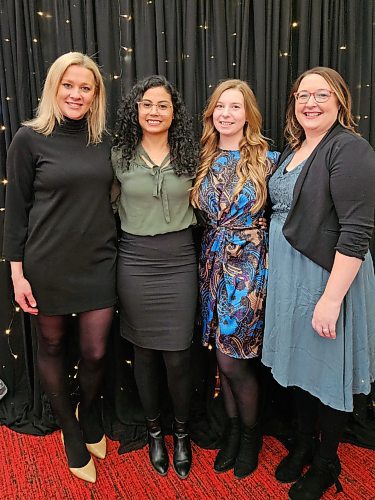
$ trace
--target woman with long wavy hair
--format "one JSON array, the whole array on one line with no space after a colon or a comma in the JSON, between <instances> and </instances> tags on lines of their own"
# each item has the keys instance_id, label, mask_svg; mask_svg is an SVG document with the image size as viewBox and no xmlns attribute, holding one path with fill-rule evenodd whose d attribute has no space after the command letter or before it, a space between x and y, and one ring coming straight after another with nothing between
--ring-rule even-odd
<instances>
[{"instance_id":1,"label":"woman with long wavy hair","mask_svg":"<svg viewBox=\"0 0 375 500\"><path fill-rule=\"evenodd\" d=\"M258 385L254 360L259 356L262 343L265 298L267 279L267 238L265 230L259 226L259 219L263 217L267 198L267 180L273 169L274 154L268 152L268 143L261 133L261 117L254 94L246 82L239 80L227 80L218 85L209 100L203 116L204 127L201 142L200 164L191 197L192 204L200 210L206 223L203 239L199 266L201 310L204 343L208 343L211 338L215 339L217 358L224 401L228 419L222 446L216 458L214 468L219 473L234 468L235 477L244 478L256 469L262 441L258 420Z\"/></svg>"},{"instance_id":2,"label":"woman with long wavy hair","mask_svg":"<svg viewBox=\"0 0 375 500\"><path fill-rule=\"evenodd\" d=\"M197 266L191 226L195 224L195 216L189 201L189 194L197 167L197 151L191 122L179 93L163 76L150 76L137 83L123 100L119 110L112 157L115 173L121 187L118 204L122 231L118 263L118 290L122 319L122 335L134 345L135 361L135 377L148 428L150 462L161 476L167 473L169 461L160 423L159 380L159 359L163 360L166 367L168 383L174 411L174 448L173 465L177 474L182 480L188 476L191 466L191 450L187 427L190 401L190 352L197 298Z\"/></svg>"}]
</instances>

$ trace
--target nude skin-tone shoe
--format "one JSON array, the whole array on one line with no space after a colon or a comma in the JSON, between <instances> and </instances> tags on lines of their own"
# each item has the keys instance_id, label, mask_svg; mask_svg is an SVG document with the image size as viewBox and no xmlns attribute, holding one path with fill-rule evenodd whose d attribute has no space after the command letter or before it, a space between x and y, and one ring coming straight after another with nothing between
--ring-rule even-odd
<instances>
[{"instance_id":1,"label":"nude skin-tone shoe","mask_svg":"<svg viewBox=\"0 0 375 500\"><path fill-rule=\"evenodd\" d=\"M106 437L103 433L103 436L99 442L95 443L86 443L87 450L93 455L97 458L102 459L104 459L106 455ZM78 405L77 405L75 413L77 420L79 420L78 411Z\"/></svg>"},{"instance_id":2,"label":"nude skin-tone shoe","mask_svg":"<svg viewBox=\"0 0 375 500\"><path fill-rule=\"evenodd\" d=\"M96 481L96 469L92 458L91 456L89 461L85 466L77 468L73 467L69 467L70 472L75 476L78 478L91 483L95 483ZM64 445L64 438L62 430L61 432L61 437L63 445Z\"/></svg>"}]
</instances>

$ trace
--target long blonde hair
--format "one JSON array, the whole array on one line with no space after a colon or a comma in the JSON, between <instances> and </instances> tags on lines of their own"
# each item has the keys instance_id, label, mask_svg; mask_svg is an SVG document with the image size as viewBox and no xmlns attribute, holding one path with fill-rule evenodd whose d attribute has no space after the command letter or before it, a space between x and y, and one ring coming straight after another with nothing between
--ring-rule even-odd
<instances>
[{"instance_id":1,"label":"long blonde hair","mask_svg":"<svg viewBox=\"0 0 375 500\"><path fill-rule=\"evenodd\" d=\"M35 118L23 123L23 125L27 126L44 135L50 135L53 131L57 122L60 124L64 117L58 106L56 98L59 86L65 72L70 66L75 65L83 67L91 71L94 77L95 85L95 96L87 117L88 129L88 142L96 144L101 142L106 126L106 94L102 76L96 63L88 56L79 52L69 52L57 58L49 68L36 114Z\"/></svg>"},{"instance_id":2,"label":"long blonde hair","mask_svg":"<svg viewBox=\"0 0 375 500\"><path fill-rule=\"evenodd\" d=\"M203 115L203 131L201 141L200 165L198 169L195 183L191 193L191 202L193 206L199 208L198 193L201 184L218 155L219 134L213 123L213 114L218 101L223 92L230 89L237 89L243 94L244 100L246 122L244 128L243 137L239 145L240 159L236 167L236 172L239 179L233 194L233 200L238 195L246 181L250 179L255 189L256 200L251 209L251 213L255 213L265 206L267 198L267 191L266 178L270 171L270 163L267 158L268 145L266 139L261 133L262 118L253 92L245 81L234 79L221 82L216 88L209 99Z\"/></svg>"},{"instance_id":3,"label":"long blonde hair","mask_svg":"<svg viewBox=\"0 0 375 500\"><path fill-rule=\"evenodd\" d=\"M341 75L333 69L328 67L315 67L301 74L293 84L288 100L286 112L286 122L284 134L290 146L294 149L298 149L305 138L305 133L302 127L298 121L295 114L295 93L297 92L301 82L306 76L314 74L320 75L325 80L335 93L339 106L337 119L342 126L355 133L356 131L356 124L353 118L351 110L352 104L352 99L349 89Z\"/></svg>"}]
</instances>

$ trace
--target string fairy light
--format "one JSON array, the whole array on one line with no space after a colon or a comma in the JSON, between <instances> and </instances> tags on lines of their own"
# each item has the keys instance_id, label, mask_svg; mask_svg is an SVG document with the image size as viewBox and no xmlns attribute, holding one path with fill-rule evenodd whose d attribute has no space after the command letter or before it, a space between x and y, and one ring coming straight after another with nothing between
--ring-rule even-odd
<instances>
[{"instance_id":1,"label":"string fairy light","mask_svg":"<svg viewBox=\"0 0 375 500\"><path fill-rule=\"evenodd\" d=\"M123 62L129 64L132 60L132 56L133 48L124 46L123 41L122 31L123 27L122 22L130 23L133 19L133 15L129 12L125 13L122 10L121 4L120 0L118 0L117 7L118 5L118 18L119 48L118 52L119 64L119 73L113 75L113 80L119 80L121 81L123 73L122 68ZM124 87L120 84L120 94L121 100L123 97ZM126 55L124 57L122 51L126 51Z\"/></svg>"},{"instance_id":2,"label":"string fairy light","mask_svg":"<svg viewBox=\"0 0 375 500\"><path fill-rule=\"evenodd\" d=\"M12 328L15 317L15 313L19 312L20 311L20 307L16 304L13 302L13 306L12 315L10 321L7 327L5 328L4 333L6 335L7 339L8 348L10 353L14 359L18 359L18 355L14 352L13 352L10 340L12 333ZM5 259L1 259L1 260L5 262Z\"/></svg>"},{"instance_id":3,"label":"string fairy light","mask_svg":"<svg viewBox=\"0 0 375 500\"><path fill-rule=\"evenodd\" d=\"M218 371L218 369L215 376L215 385L214 394L214 398L217 398L220 393L221 389L221 385L220 378Z\"/></svg>"}]
</instances>

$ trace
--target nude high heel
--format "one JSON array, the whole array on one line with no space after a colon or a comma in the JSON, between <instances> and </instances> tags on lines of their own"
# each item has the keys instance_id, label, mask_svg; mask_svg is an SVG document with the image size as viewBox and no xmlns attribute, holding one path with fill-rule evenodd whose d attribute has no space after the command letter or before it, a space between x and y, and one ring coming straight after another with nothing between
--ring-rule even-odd
<instances>
[{"instance_id":1,"label":"nude high heel","mask_svg":"<svg viewBox=\"0 0 375 500\"><path fill-rule=\"evenodd\" d=\"M78 478L91 483L95 483L96 481L96 469L92 458L91 456L89 461L85 466L77 468L78 467L69 467L69 463L68 465L69 469L72 474ZM61 431L61 439L64 446L64 440L63 431Z\"/></svg>"},{"instance_id":2,"label":"nude high heel","mask_svg":"<svg viewBox=\"0 0 375 500\"><path fill-rule=\"evenodd\" d=\"M103 436L99 442L93 443L86 443L87 450L93 455L98 458L103 460L106 456L107 447L106 446L106 437L104 433ZM78 403L76 409L75 414L76 418L79 422L78 407Z\"/></svg>"}]
</instances>

